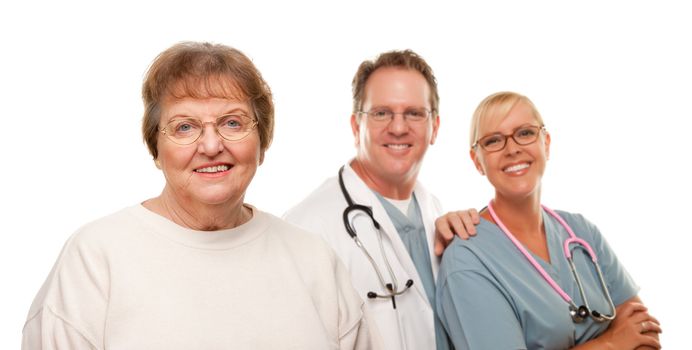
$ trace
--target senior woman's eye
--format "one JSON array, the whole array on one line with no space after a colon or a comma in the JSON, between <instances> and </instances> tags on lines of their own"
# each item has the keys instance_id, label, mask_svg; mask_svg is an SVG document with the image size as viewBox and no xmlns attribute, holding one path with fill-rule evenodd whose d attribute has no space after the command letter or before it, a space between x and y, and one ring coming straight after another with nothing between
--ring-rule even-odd
<instances>
[{"instance_id":1,"label":"senior woman's eye","mask_svg":"<svg viewBox=\"0 0 692 350\"><path fill-rule=\"evenodd\" d=\"M250 123L250 119L242 115L225 115L220 117L217 124L219 128L227 129L232 130L244 130Z\"/></svg>"},{"instance_id":2,"label":"senior woman's eye","mask_svg":"<svg viewBox=\"0 0 692 350\"><path fill-rule=\"evenodd\" d=\"M194 133L201 128L196 121L192 120L179 120L181 121L176 121L172 123L172 131L177 135L185 135Z\"/></svg>"}]
</instances>

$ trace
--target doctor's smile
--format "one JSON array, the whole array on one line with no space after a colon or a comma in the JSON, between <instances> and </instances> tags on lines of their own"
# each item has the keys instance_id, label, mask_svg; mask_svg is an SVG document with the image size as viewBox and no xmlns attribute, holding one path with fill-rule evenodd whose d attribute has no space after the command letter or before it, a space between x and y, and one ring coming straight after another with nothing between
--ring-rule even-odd
<instances>
[{"instance_id":1,"label":"doctor's smile","mask_svg":"<svg viewBox=\"0 0 692 350\"><path fill-rule=\"evenodd\" d=\"M411 144L393 143L389 143L384 145L387 148L393 150L405 150L412 147L414 146Z\"/></svg>"}]
</instances>

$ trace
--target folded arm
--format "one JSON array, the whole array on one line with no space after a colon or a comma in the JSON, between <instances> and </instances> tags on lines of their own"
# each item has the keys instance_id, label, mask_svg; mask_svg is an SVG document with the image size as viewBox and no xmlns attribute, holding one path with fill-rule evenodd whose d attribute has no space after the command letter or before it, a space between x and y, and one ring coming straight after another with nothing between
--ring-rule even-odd
<instances>
[{"instance_id":1,"label":"folded arm","mask_svg":"<svg viewBox=\"0 0 692 350\"><path fill-rule=\"evenodd\" d=\"M616 317L605 332L595 339L574 348L576 350L603 349L621 350L642 349L660 349L661 347L658 337L662 330L657 319L650 315L648 311L639 298L636 296L620 304L616 309Z\"/></svg>"}]
</instances>

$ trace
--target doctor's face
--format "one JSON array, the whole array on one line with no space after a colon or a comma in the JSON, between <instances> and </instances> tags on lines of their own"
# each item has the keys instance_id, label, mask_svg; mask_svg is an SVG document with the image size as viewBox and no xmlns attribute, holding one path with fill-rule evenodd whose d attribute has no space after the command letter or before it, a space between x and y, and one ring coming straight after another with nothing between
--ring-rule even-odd
<instances>
[{"instance_id":1,"label":"doctor's face","mask_svg":"<svg viewBox=\"0 0 692 350\"><path fill-rule=\"evenodd\" d=\"M373 72L365 85L363 102L361 110L370 114L351 115L351 123L357 149L356 159L371 180L382 183L393 185L415 180L422 164L423 158L429 146L434 143L439 125L439 118L431 108L430 102L431 96L430 88L423 75L416 71L397 67L383 67ZM377 120L372 117L372 112L390 112L394 114L391 119ZM430 113L424 120L414 120L408 116L421 111Z\"/></svg>"}]
</instances>

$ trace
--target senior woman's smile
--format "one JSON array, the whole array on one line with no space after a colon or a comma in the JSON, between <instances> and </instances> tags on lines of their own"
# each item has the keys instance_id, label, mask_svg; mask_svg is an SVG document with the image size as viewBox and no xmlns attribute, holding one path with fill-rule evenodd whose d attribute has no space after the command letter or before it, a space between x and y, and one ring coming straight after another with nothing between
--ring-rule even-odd
<instances>
[{"instance_id":1,"label":"senior woman's smile","mask_svg":"<svg viewBox=\"0 0 692 350\"><path fill-rule=\"evenodd\" d=\"M350 283L348 274L334 253L322 239L244 202L245 193L273 138L274 110L271 91L252 61L240 51L223 45L187 42L175 45L159 55L148 69L142 88L144 115L142 122L143 138L154 161L165 177L165 185L161 194L87 225L70 239L31 308L24 330L23 349L159 349L172 350L195 349L380 349L379 338L369 327L367 310Z\"/></svg>"},{"instance_id":2,"label":"senior woman's smile","mask_svg":"<svg viewBox=\"0 0 692 350\"><path fill-rule=\"evenodd\" d=\"M242 203L245 192L261 161L260 137L255 127L240 140L226 140L218 129L227 125L218 125L218 120L225 121L221 116L234 115L242 116L251 121L253 113L247 103L228 98L210 98L200 99L187 97L175 100L169 99L162 105L162 115L160 125L173 125L177 128L182 129L181 134L197 129L198 137L191 144L180 144L173 132L159 133L157 145L158 153L157 161L167 180L162 197L167 207L186 206L198 207L225 203L234 206Z\"/></svg>"},{"instance_id":3,"label":"senior woman's smile","mask_svg":"<svg viewBox=\"0 0 692 350\"><path fill-rule=\"evenodd\" d=\"M226 174L225 173L229 171L232 166L231 164L219 164L217 165L210 165L195 169L194 172L203 174L214 175L218 175L222 176Z\"/></svg>"}]
</instances>

